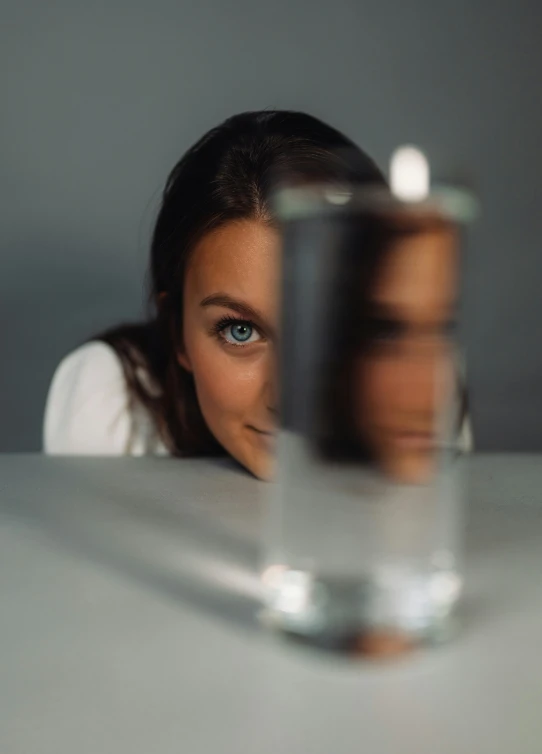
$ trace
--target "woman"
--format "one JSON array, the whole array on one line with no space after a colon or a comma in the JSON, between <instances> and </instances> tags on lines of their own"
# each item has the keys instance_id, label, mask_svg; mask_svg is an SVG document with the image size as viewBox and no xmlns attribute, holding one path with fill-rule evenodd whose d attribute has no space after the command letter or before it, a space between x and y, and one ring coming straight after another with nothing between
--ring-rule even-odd
<instances>
[{"instance_id":1,"label":"woman","mask_svg":"<svg viewBox=\"0 0 542 754\"><path fill-rule=\"evenodd\" d=\"M268 478L271 472L276 411L273 362L276 340L279 237L269 202L270 191L283 177L301 181L316 180L383 184L383 178L375 164L344 135L307 114L283 111L265 111L237 115L209 132L186 153L169 175L152 239L150 269L152 317L144 324L116 327L71 353L59 366L52 382L45 413L44 446L47 453L114 455L166 454L192 456L228 453L258 477Z\"/></svg>"}]
</instances>

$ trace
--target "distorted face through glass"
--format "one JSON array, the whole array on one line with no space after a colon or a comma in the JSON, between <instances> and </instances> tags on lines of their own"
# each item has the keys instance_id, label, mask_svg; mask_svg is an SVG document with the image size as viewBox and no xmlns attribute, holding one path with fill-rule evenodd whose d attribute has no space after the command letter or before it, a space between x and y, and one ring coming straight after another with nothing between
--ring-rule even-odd
<instances>
[{"instance_id":1,"label":"distorted face through glass","mask_svg":"<svg viewBox=\"0 0 542 754\"><path fill-rule=\"evenodd\" d=\"M454 319L457 281L457 259L456 236L449 226L429 224L412 232L399 233L385 251L383 261L376 273L367 303L367 340L365 353L358 356L354 365L355 401L354 409L357 426L381 469L397 480L409 482L423 482L431 474L453 382L453 349L450 340L450 328Z\"/></svg>"},{"instance_id":2,"label":"distorted face through glass","mask_svg":"<svg viewBox=\"0 0 542 754\"><path fill-rule=\"evenodd\" d=\"M409 483L426 483L433 472L455 381L454 351L450 331L455 318L458 262L457 236L452 226L435 216L409 216L373 218L369 231L355 235L342 259L343 273L338 277L345 292L339 315L333 323L337 346L328 352L327 404L326 437L321 445L325 456L343 460L367 462L395 481Z\"/></svg>"}]
</instances>

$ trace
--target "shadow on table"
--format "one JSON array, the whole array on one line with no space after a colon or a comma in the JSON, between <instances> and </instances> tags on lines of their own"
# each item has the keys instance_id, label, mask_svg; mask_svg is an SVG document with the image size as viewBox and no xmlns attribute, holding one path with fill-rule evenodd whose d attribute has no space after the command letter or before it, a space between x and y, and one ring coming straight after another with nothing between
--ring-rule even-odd
<instances>
[{"instance_id":1,"label":"shadow on table","mask_svg":"<svg viewBox=\"0 0 542 754\"><path fill-rule=\"evenodd\" d=\"M256 481L230 462L223 460L187 461L134 459L109 461L102 459L48 459L47 475L39 495L23 495L11 507L11 514L44 533L60 547L109 569L112 578L128 579L173 602L189 603L191 607L246 631L258 629L260 541L262 507L267 485Z\"/></svg>"}]
</instances>

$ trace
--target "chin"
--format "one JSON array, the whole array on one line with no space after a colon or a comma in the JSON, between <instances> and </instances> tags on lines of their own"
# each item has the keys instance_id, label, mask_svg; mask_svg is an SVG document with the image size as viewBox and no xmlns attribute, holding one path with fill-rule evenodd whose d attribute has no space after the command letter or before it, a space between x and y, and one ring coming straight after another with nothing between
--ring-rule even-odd
<instances>
[{"instance_id":1,"label":"chin","mask_svg":"<svg viewBox=\"0 0 542 754\"><path fill-rule=\"evenodd\" d=\"M419 457L400 459L394 459L382 465L382 469L386 475L396 482L405 484L420 485L429 483L434 476L436 468L436 459L432 454Z\"/></svg>"},{"instance_id":2,"label":"chin","mask_svg":"<svg viewBox=\"0 0 542 754\"><path fill-rule=\"evenodd\" d=\"M275 477L275 458L267 454L261 456L259 455L251 458L237 457L238 462L254 476L259 480L269 482L273 481Z\"/></svg>"}]
</instances>

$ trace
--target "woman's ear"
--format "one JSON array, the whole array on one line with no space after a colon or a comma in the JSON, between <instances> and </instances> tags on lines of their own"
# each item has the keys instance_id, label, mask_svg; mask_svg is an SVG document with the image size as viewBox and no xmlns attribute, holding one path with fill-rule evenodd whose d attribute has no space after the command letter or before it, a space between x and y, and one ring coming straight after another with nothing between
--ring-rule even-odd
<instances>
[{"instance_id":1,"label":"woman's ear","mask_svg":"<svg viewBox=\"0 0 542 754\"><path fill-rule=\"evenodd\" d=\"M188 356L184 350L182 351L178 351L176 356L178 364L182 367L188 372L192 372L191 362Z\"/></svg>"}]
</instances>

